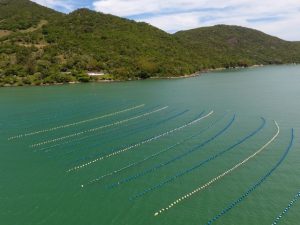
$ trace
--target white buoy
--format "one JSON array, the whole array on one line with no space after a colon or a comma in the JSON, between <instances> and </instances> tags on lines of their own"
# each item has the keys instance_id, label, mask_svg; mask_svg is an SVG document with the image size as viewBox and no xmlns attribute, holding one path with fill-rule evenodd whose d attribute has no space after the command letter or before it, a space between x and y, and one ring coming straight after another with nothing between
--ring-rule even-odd
<instances>
[{"instance_id":1,"label":"white buoy","mask_svg":"<svg viewBox=\"0 0 300 225\"><path fill-rule=\"evenodd\" d=\"M102 129L107 128L114 126L131 121L131 120L135 120L140 118L145 117L168 108L168 106L162 108L146 113L133 117L117 122L102 126L98 127L88 130L76 133L71 134L69 135L54 139L46 141L46 143L45 142L41 143L37 143L41 145L42 145L47 143L51 143L67 139L84 134L88 132L94 132Z\"/></svg>"},{"instance_id":2,"label":"white buoy","mask_svg":"<svg viewBox=\"0 0 300 225\"><path fill-rule=\"evenodd\" d=\"M280 128L277 122L275 120L274 122L276 126L277 130L277 131L275 135L264 145L253 154L248 157L230 169L226 171L220 175L214 178L210 181L207 183L187 194L182 197L184 199L188 198L197 192L198 192L208 187L220 179L224 177L240 167L246 163L260 153L272 143L278 136L280 132ZM178 203L179 203L177 199L176 201L171 204L170 204L169 208L173 207L174 206ZM281 218L280 215L279 217Z\"/></svg>"},{"instance_id":3,"label":"white buoy","mask_svg":"<svg viewBox=\"0 0 300 225\"><path fill-rule=\"evenodd\" d=\"M186 127L201 121L202 120L210 116L215 112L213 111L211 111L211 112L204 116L195 120L184 125L171 130L164 133L148 139L143 141L139 143L138 144L138 146L145 144L151 141L153 141L170 134L175 132L181 130ZM123 152L128 151L136 147L137 145L137 144L136 144L121 150L120 150L114 153L112 153L100 158L98 158L90 162L94 163L101 160L112 157L112 156L117 155ZM122 123L135 119L149 115L163 110L169 107L167 106L148 113L143 114L139 116L133 117L126 120L121 121ZM81 168L85 167L89 164L85 163L87 164L83 164L83 165ZM75 168L69 170L74 170L78 170ZM99 129L102 128L101 126Z\"/></svg>"}]
</instances>

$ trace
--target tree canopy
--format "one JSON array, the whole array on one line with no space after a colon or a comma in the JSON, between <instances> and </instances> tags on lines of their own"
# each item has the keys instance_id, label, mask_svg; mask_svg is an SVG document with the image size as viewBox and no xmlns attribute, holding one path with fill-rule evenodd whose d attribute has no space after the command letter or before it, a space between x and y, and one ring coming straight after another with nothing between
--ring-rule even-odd
<instances>
[{"instance_id":1,"label":"tree canopy","mask_svg":"<svg viewBox=\"0 0 300 225\"><path fill-rule=\"evenodd\" d=\"M150 77L162 77L188 75L200 70L223 67L250 66L256 64L275 64L300 62L300 42L288 42L251 29L235 26L228 26L222 25L178 32L172 35L145 23L141 23L107 14L100 13L85 9L80 9L68 14L63 14L39 5L28 0L0 0L0 85L15 85L44 84L74 82L87 82L91 80L108 79L128 80L133 79L146 79ZM90 77L86 74L90 71L97 71L106 74L100 77Z\"/></svg>"}]
</instances>

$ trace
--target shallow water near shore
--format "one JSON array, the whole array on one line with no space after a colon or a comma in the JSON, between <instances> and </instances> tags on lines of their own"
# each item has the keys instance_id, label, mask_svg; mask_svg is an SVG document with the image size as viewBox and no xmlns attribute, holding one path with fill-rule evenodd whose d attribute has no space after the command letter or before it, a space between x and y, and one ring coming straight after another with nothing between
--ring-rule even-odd
<instances>
[{"instance_id":1,"label":"shallow water near shore","mask_svg":"<svg viewBox=\"0 0 300 225\"><path fill-rule=\"evenodd\" d=\"M300 189L300 65L286 65L210 72L197 77L182 79L137 81L117 83L100 83L65 85L61 86L4 88L0 89L0 224L13 225L87 225L185 225L206 224L239 198L266 175L281 159L291 140L291 129L294 128L294 138L292 147L282 162L267 178L236 205L216 219L211 224L234 225L271 224L284 210ZM176 200L195 190L249 157L274 137L277 131L274 120L278 122L281 132L264 150L235 170L200 191L177 203ZM277 224L294 225L299 222L300 201L295 203ZM223 154L218 154L236 144L236 146ZM175 206L159 212L175 202Z\"/></svg>"}]
</instances>

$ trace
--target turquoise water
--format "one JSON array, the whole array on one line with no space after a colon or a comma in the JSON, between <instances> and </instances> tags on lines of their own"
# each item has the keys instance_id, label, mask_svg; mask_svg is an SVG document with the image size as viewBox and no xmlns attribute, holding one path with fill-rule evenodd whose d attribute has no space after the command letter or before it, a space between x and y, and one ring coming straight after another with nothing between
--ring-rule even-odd
<instances>
[{"instance_id":1,"label":"turquoise water","mask_svg":"<svg viewBox=\"0 0 300 225\"><path fill-rule=\"evenodd\" d=\"M138 81L134 82L101 84L97 83L59 86L6 88L0 89L0 218L1 224L12 225L68 225L107 225L187 225L206 224L212 220L212 224L235 225L272 224L291 202L300 190L300 159L299 144L300 122L299 118L300 104L300 66L288 65L223 71L208 73L198 77L186 79ZM300 202L295 202L276 224L296 225L299 219ZM235 166L238 167L199 191L194 191ZM261 152L246 160L268 142L270 142ZM294 138L290 150L291 132L294 127ZM277 121L280 131L276 137L277 128L273 120Z\"/></svg>"}]
</instances>

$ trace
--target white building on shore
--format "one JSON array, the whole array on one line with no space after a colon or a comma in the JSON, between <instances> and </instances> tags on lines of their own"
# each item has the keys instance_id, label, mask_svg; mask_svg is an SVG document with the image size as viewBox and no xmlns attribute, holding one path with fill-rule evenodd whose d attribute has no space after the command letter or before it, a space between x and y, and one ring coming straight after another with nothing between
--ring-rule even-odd
<instances>
[{"instance_id":1,"label":"white building on shore","mask_svg":"<svg viewBox=\"0 0 300 225\"><path fill-rule=\"evenodd\" d=\"M88 72L86 73L90 76L103 76L106 74L102 72Z\"/></svg>"}]
</instances>

